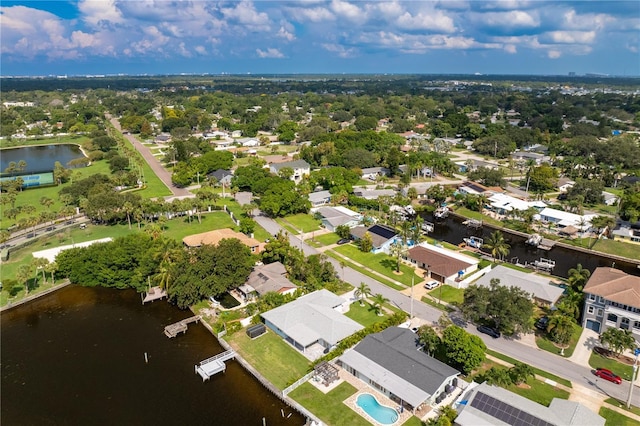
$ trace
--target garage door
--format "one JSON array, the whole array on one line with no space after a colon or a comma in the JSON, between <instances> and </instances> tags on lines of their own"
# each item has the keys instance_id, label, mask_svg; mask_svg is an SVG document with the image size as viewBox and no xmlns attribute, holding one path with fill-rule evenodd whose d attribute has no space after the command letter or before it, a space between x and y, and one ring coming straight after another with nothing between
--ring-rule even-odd
<instances>
[{"instance_id":1,"label":"garage door","mask_svg":"<svg viewBox=\"0 0 640 426\"><path fill-rule=\"evenodd\" d=\"M592 320L587 320L586 323L586 328L594 331L599 333L600 331L600 324L598 321Z\"/></svg>"}]
</instances>

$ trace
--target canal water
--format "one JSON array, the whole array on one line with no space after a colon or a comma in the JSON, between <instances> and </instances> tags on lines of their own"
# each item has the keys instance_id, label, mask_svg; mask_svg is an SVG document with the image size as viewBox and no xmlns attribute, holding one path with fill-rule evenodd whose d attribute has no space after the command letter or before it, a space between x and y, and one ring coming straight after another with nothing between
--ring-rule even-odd
<instances>
[{"instance_id":1,"label":"canal water","mask_svg":"<svg viewBox=\"0 0 640 426\"><path fill-rule=\"evenodd\" d=\"M2 423L8 425L223 425L227 426L264 425L271 426L278 425L295 426L304 424L304 418L292 410L267 390L235 361L228 361L226 372L218 374L205 383L193 368L198 362L223 351L214 336L202 324L190 324L187 333L169 340L163 333L164 326L192 315L189 311L182 311L160 300L144 306L135 291L69 286L1 314L1 367L2 389L0 400L2 408Z\"/></svg>"},{"instance_id":2,"label":"canal water","mask_svg":"<svg viewBox=\"0 0 640 426\"><path fill-rule=\"evenodd\" d=\"M0 171L4 172L11 162L17 163L22 160L26 161L27 167L20 173L29 172L40 172L53 170L56 161L60 162L66 169L68 162L74 159L81 158L84 156L78 145L66 144L60 144L58 145L33 146L17 148L3 149L0 153Z\"/></svg>"},{"instance_id":3,"label":"canal water","mask_svg":"<svg viewBox=\"0 0 640 426\"><path fill-rule=\"evenodd\" d=\"M502 230L505 239L510 245L510 251L505 261L517 261L522 264L531 263L542 258L553 260L555 264L552 274L559 277L567 278L569 270L579 264L592 272L598 267L613 266L629 274L640 275L640 269L632 263L619 261L594 253L588 253L557 246L548 251L532 247L525 244L526 238ZM429 214L424 217L426 221L434 223L434 231L427 235L440 241L444 241L457 245L463 242L464 238L475 236L481 238L486 241L495 228L485 225L478 229L469 228L461 222L465 220L451 215L443 221L434 221L433 216Z\"/></svg>"}]
</instances>

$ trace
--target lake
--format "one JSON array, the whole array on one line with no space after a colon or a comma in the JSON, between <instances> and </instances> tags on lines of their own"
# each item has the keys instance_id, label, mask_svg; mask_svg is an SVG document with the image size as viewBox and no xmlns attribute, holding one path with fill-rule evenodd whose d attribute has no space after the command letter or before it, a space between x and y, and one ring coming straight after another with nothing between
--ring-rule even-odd
<instances>
[{"instance_id":1,"label":"lake","mask_svg":"<svg viewBox=\"0 0 640 426\"><path fill-rule=\"evenodd\" d=\"M4 149L0 152L0 169L3 173L12 161L16 163L22 160L26 161L27 166L24 172L36 172L49 171L53 170L55 162L58 161L66 168L68 162L75 159L84 157L84 155L77 145L69 144L60 144L56 145L34 146Z\"/></svg>"},{"instance_id":2,"label":"lake","mask_svg":"<svg viewBox=\"0 0 640 426\"><path fill-rule=\"evenodd\" d=\"M304 418L292 410L266 389L234 360L227 361L227 369L205 382L193 370L198 362L224 351L215 338L202 324L190 324L186 333L171 339L163 334L164 327L192 315L190 311L182 311L161 300L142 306L139 295L132 290L122 290L68 286L53 293L2 313L0 318L2 391L0 397L3 425L177 425L263 425L263 417L267 426L280 425L296 426L304 424Z\"/></svg>"}]
</instances>

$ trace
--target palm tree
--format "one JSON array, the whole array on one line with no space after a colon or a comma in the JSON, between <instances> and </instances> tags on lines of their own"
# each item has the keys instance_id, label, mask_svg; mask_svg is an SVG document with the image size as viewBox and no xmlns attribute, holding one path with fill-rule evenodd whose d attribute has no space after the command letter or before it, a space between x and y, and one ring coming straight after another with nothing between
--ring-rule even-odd
<instances>
[{"instance_id":1,"label":"palm tree","mask_svg":"<svg viewBox=\"0 0 640 426\"><path fill-rule=\"evenodd\" d=\"M16 274L16 278L19 282L24 284L25 292L25 296L28 295L29 290L29 286L28 281L30 279L31 275L31 265L27 264L22 264L18 269Z\"/></svg>"},{"instance_id":2,"label":"palm tree","mask_svg":"<svg viewBox=\"0 0 640 426\"><path fill-rule=\"evenodd\" d=\"M390 301L382 295L378 293L373 298L373 306L375 311L378 316L383 316L383 305L388 302Z\"/></svg>"},{"instance_id":3,"label":"palm tree","mask_svg":"<svg viewBox=\"0 0 640 426\"><path fill-rule=\"evenodd\" d=\"M518 384L525 383L529 377L535 377L535 373L532 367L528 364L523 363L519 362L516 362L513 367L509 368L509 374L513 383Z\"/></svg>"},{"instance_id":4,"label":"palm tree","mask_svg":"<svg viewBox=\"0 0 640 426\"><path fill-rule=\"evenodd\" d=\"M505 241L504 236L501 231L494 231L490 236L488 240L483 243L485 247L491 250L492 257L494 258L494 264L497 257L501 260L509 254L510 245Z\"/></svg>"},{"instance_id":5,"label":"palm tree","mask_svg":"<svg viewBox=\"0 0 640 426\"><path fill-rule=\"evenodd\" d=\"M441 339L433 328L427 325L424 325L419 328L417 333L420 344L423 345L423 350L432 356L437 349L441 342Z\"/></svg>"},{"instance_id":6,"label":"palm tree","mask_svg":"<svg viewBox=\"0 0 640 426\"><path fill-rule=\"evenodd\" d=\"M561 346L561 355L564 356L564 350L568 345L571 339L575 322L572 316L567 315L557 310L556 313L549 318L549 322L546 330L551 334L552 339Z\"/></svg>"},{"instance_id":7,"label":"palm tree","mask_svg":"<svg viewBox=\"0 0 640 426\"><path fill-rule=\"evenodd\" d=\"M367 285L363 282L361 282L359 286L354 292L354 296L359 299L360 303L360 306L364 306L364 299L371 295L371 291L368 285Z\"/></svg>"},{"instance_id":8,"label":"palm tree","mask_svg":"<svg viewBox=\"0 0 640 426\"><path fill-rule=\"evenodd\" d=\"M390 246L390 250L392 257L394 257L396 261L396 273L400 273L400 260L404 251L404 246L400 243L396 241Z\"/></svg>"},{"instance_id":9,"label":"palm tree","mask_svg":"<svg viewBox=\"0 0 640 426\"><path fill-rule=\"evenodd\" d=\"M55 272L57 271L58 267L57 263L55 262L50 262L46 264L44 268L46 272L50 273L52 284L53 285L55 285Z\"/></svg>"},{"instance_id":10,"label":"palm tree","mask_svg":"<svg viewBox=\"0 0 640 426\"><path fill-rule=\"evenodd\" d=\"M591 273L588 269L583 268L581 264L577 264L575 268L569 269L568 274L568 278L567 283L575 290L581 292L588 279L590 278Z\"/></svg>"},{"instance_id":11,"label":"palm tree","mask_svg":"<svg viewBox=\"0 0 640 426\"><path fill-rule=\"evenodd\" d=\"M40 270L42 274L43 282L43 284L46 284L46 279L45 270L46 266L49 262L49 259L37 257L32 260L32 264L34 265L36 278L34 279L37 279L38 270Z\"/></svg>"},{"instance_id":12,"label":"palm tree","mask_svg":"<svg viewBox=\"0 0 640 426\"><path fill-rule=\"evenodd\" d=\"M128 201L124 203L122 208L125 213L127 217L128 225L129 230L131 230L131 215L134 210L134 205L130 202Z\"/></svg>"}]
</instances>

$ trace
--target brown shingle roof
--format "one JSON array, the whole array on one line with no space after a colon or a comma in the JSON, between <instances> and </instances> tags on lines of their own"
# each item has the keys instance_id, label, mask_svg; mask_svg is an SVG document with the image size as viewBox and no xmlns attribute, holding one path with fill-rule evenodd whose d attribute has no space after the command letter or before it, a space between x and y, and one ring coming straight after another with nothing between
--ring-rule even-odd
<instances>
[{"instance_id":1,"label":"brown shingle roof","mask_svg":"<svg viewBox=\"0 0 640 426\"><path fill-rule=\"evenodd\" d=\"M600 296L608 300L635 307L640 308L640 277L629 275L620 270L607 267L598 267L593 273L584 288L584 292Z\"/></svg>"},{"instance_id":2,"label":"brown shingle roof","mask_svg":"<svg viewBox=\"0 0 640 426\"><path fill-rule=\"evenodd\" d=\"M408 252L408 257L420 263L423 263L429 265L429 270L438 275L448 277L455 274L459 271L467 268L472 265L462 261L434 251L429 250L421 246L412 247Z\"/></svg>"}]
</instances>

